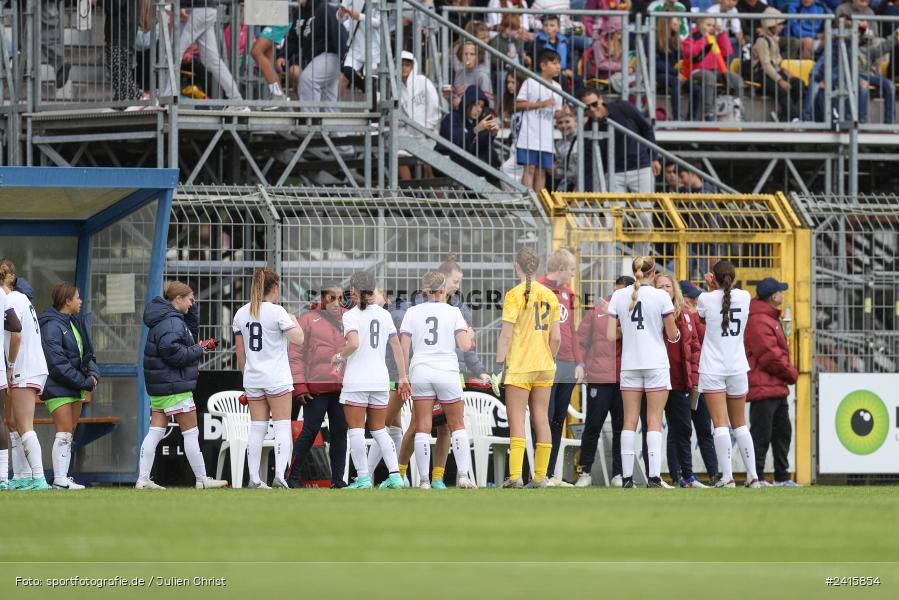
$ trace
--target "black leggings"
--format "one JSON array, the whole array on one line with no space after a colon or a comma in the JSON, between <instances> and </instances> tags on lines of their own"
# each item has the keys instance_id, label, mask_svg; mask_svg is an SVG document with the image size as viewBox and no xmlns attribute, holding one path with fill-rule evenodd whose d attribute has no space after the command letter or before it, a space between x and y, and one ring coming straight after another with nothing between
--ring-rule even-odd
<instances>
[{"instance_id":1,"label":"black leggings","mask_svg":"<svg viewBox=\"0 0 899 600\"><path fill-rule=\"evenodd\" d=\"M611 413L613 434L612 449L612 476L621 475L621 464L620 441L623 424L623 406L620 391L618 384L591 384L587 386L586 402L587 409L586 420L581 443L580 468L583 473L590 473L595 459L600 434L607 416Z\"/></svg>"},{"instance_id":2,"label":"black leggings","mask_svg":"<svg viewBox=\"0 0 899 600\"><path fill-rule=\"evenodd\" d=\"M304 418L303 429L294 444L292 461L289 471L288 477L292 479L300 479L304 460L312 447L315 439L320 430L326 413L329 418L329 424L331 479L332 484L342 481L345 467L348 429L344 414L343 407L339 402L339 392L316 394L304 407Z\"/></svg>"}]
</instances>

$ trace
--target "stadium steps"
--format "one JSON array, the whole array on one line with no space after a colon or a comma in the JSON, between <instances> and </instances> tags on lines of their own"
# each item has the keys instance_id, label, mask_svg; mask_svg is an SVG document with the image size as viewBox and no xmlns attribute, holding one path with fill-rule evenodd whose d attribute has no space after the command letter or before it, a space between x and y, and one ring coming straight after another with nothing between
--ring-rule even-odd
<instances>
[{"instance_id":1,"label":"stadium steps","mask_svg":"<svg viewBox=\"0 0 899 600\"><path fill-rule=\"evenodd\" d=\"M497 193L502 191L482 177L471 172L458 164L457 160L437 152L417 139L410 136L401 136L399 146L413 156L430 165L436 170L467 188L473 191L483 193Z\"/></svg>"}]
</instances>

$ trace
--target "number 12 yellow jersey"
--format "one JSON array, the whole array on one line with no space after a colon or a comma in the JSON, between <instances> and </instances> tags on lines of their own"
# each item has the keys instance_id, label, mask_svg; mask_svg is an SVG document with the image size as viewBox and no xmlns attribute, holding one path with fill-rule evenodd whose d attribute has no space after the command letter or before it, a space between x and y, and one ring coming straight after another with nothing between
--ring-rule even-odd
<instances>
[{"instance_id":1,"label":"number 12 yellow jersey","mask_svg":"<svg viewBox=\"0 0 899 600\"><path fill-rule=\"evenodd\" d=\"M511 345L507 355L506 373L524 373L554 370L556 365L549 346L550 330L553 324L560 320L560 306L557 298L553 291L532 279L527 305L525 307L525 283L520 284L508 291L504 298L502 313L502 321L514 325Z\"/></svg>"}]
</instances>

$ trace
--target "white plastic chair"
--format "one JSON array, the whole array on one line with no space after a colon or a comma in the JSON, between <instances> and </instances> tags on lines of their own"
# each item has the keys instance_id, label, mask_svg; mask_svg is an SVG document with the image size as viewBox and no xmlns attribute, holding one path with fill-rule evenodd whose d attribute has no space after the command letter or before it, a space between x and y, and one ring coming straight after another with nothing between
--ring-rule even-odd
<instances>
[{"instance_id":1,"label":"white plastic chair","mask_svg":"<svg viewBox=\"0 0 899 600\"><path fill-rule=\"evenodd\" d=\"M471 391L466 391L463 395L467 415L471 421L469 433L474 450L475 459L474 464L474 472L478 487L485 487L487 483L488 460L490 449L494 447L493 460L495 478L497 485L501 483L505 471L506 451L498 452L499 447L507 448L511 445L509 437L495 436L492 431L496 425L494 414L506 419L506 409L495 397L481 392ZM528 411L526 415L526 448L529 460L530 470L533 477L533 445L531 436Z\"/></svg>"},{"instance_id":2,"label":"white plastic chair","mask_svg":"<svg viewBox=\"0 0 899 600\"><path fill-rule=\"evenodd\" d=\"M561 477L563 473L565 450L568 448L581 448L581 439L566 438L562 437L554 471L557 477ZM569 404L568 409L568 413L571 417L586 422L587 406L587 388L586 384L582 384L580 396L582 400L582 411L579 411ZM602 444L605 428L603 428L597 448L604 484L607 488L609 485L609 480L604 448ZM610 423L610 418L606 420Z\"/></svg>"},{"instance_id":3,"label":"white plastic chair","mask_svg":"<svg viewBox=\"0 0 899 600\"><path fill-rule=\"evenodd\" d=\"M244 466L246 461L248 440L250 425L249 408L239 403L239 397L243 392L239 390L214 393L207 401L208 414L222 418L224 429L220 450L217 461L216 478L221 479L224 465L225 451L229 452L231 467L231 487L236 488L242 487ZM263 448L274 448L274 439L266 439L263 443ZM262 473L267 472L267 453L264 453L264 464L266 468Z\"/></svg>"}]
</instances>

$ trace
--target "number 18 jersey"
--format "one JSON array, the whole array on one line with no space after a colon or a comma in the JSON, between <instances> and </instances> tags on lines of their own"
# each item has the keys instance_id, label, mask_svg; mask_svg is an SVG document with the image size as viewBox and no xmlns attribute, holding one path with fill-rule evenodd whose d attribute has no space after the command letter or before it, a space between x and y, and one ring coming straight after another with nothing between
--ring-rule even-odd
<instances>
[{"instance_id":1,"label":"number 18 jersey","mask_svg":"<svg viewBox=\"0 0 899 600\"><path fill-rule=\"evenodd\" d=\"M745 352L743 335L750 311L751 295L744 290L732 288L729 318L730 322L726 331L722 329L723 315L723 291L719 290L704 293L699 296L697 304L697 314L706 322L706 333L702 345L699 368L699 373L711 375L734 375L749 372L749 367Z\"/></svg>"},{"instance_id":2,"label":"number 18 jersey","mask_svg":"<svg viewBox=\"0 0 899 600\"><path fill-rule=\"evenodd\" d=\"M347 359L344 376L342 390L346 392L372 392L389 391L390 381L385 359L389 340L398 333L390 313L379 306L369 304L363 312L356 306L342 315L345 336L357 331L359 342L358 348Z\"/></svg>"},{"instance_id":3,"label":"number 18 jersey","mask_svg":"<svg viewBox=\"0 0 899 600\"><path fill-rule=\"evenodd\" d=\"M250 304L245 304L236 312L233 322L233 331L238 338L235 342L243 344L246 359L243 380L244 388L261 388L270 389L294 385L288 357L289 340L285 332L297 326L282 306L264 301L260 306L258 319L250 313Z\"/></svg>"},{"instance_id":4,"label":"number 18 jersey","mask_svg":"<svg viewBox=\"0 0 899 600\"><path fill-rule=\"evenodd\" d=\"M456 334L462 331L467 331L468 326L459 308L440 301L429 301L409 308L405 313L400 329L401 334L411 336L412 357L410 370L414 370L417 365L424 364L436 370L458 372L459 364L456 352Z\"/></svg>"},{"instance_id":5,"label":"number 18 jersey","mask_svg":"<svg viewBox=\"0 0 899 600\"><path fill-rule=\"evenodd\" d=\"M556 365L549 346L549 336L552 325L560 320L560 305L554 292L536 281L532 281L530 291L525 305L525 284L520 284L508 291L505 296L502 311L502 321L514 324L512 341L507 356L507 373L527 373L554 370Z\"/></svg>"},{"instance_id":6,"label":"number 18 jersey","mask_svg":"<svg viewBox=\"0 0 899 600\"><path fill-rule=\"evenodd\" d=\"M670 366L663 336L663 318L675 311L668 293L647 284L642 284L637 291L637 299L633 308L630 308L634 286L632 285L614 292L608 307L608 314L619 321L622 333L622 347L621 370L655 369L666 368Z\"/></svg>"}]
</instances>

